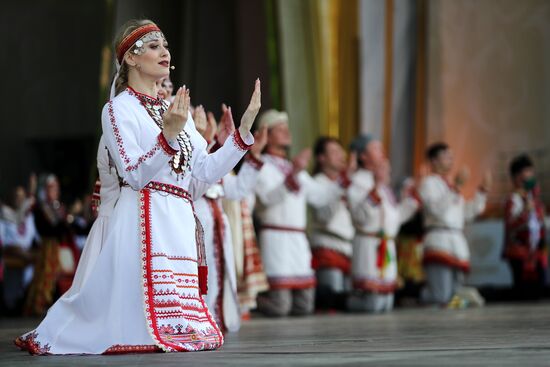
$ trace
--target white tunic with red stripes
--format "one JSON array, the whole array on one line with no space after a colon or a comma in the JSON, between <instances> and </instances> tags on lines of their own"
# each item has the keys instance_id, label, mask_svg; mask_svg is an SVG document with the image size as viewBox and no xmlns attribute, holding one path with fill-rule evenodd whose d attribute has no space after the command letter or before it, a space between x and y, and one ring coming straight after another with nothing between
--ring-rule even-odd
<instances>
[{"instance_id":1,"label":"white tunic with red stripes","mask_svg":"<svg viewBox=\"0 0 550 367\"><path fill-rule=\"evenodd\" d=\"M322 206L341 197L341 192L337 184L327 187L320 185L305 171L300 172L294 179L291 175L292 165L287 159L267 154L263 156L264 164L259 174L256 190L258 200L256 205L262 228L259 236L262 258L271 289L303 289L315 287L315 278L311 263L312 259L311 251L306 234L306 211L308 203L316 207Z\"/></svg>"},{"instance_id":2,"label":"white tunic with red stripes","mask_svg":"<svg viewBox=\"0 0 550 367\"><path fill-rule=\"evenodd\" d=\"M424 215L424 223L426 230L426 235L424 239L424 263L437 263L449 266L464 271L468 271L470 266L470 253L466 239L463 233L465 221L472 220L484 210L486 202L486 194L478 191L471 201L466 201L460 193L441 176L433 174L427 177L422 181L419 191L422 200Z\"/></svg>"},{"instance_id":3,"label":"white tunic with red stripes","mask_svg":"<svg viewBox=\"0 0 550 367\"><path fill-rule=\"evenodd\" d=\"M355 202L353 216L357 229L354 244L352 264L352 275L354 289L381 294L393 293L396 289L398 276L397 269L397 256L395 244L395 238L401 225L412 217L418 208L418 202L412 198L405 198L401 202L397 202L390 188L386 186L379 186L372 189L361 202Z\"/></svg>"},{"instance_id":4,"label":"white tunic with red stripes","mask_svg":"<svg viewBox=\"0 0 550 367\"><path fill-rule=\"evenodd\" d=\"M328 267L329 268L338 268L347 274L350 270L352 251L352 242L355 232L344 191L342 189L342 196L324 206L313 208L313 230L311 236L311 244L317 263L318 268ZM320 185L324 186L327 190L331 190L337 182L323 173L319 173L314 176L315 181Z\"/></svg>"}]
</instances>

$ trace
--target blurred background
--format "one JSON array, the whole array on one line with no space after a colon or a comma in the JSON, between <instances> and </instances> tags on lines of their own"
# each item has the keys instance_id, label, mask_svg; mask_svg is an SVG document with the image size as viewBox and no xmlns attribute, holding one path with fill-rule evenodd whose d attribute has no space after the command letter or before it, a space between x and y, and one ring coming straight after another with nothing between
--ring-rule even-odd
<instances>
[{"instance_id":1,"label":"blurred background","mask_svg":"<svg viewBox=\"0 0 550 367\"><path fill-rule=\"evenodd\" d=\"M6 46L0 57L0 64L7 73L1 98L12 105L1 119L0 193L27 180L29 172L55 172L60 178L64 198L70 199L91 192L95 176L96 145L100 132L100 114L113 73L112 40L117 29L128 19L146 16L159 24L169 41L175 68L171 76L175 84L191 87L193 102L217 112L222 101L232 106L236 115L244 111L256 76L262 79L263 110L272 107L289 111L295 151L312 144L319 135L326 134L340 138L345 145L359 132L371 133L382 140L391 158L395 183L413 174L421 164L426 145L444 139L455 150L457 165L467 164L473 172L467 192L472 193L485 170L491 170L497 182L489 200L496 216L508 187L507 163L512 156L522 151L534 156L545 202L550 202L550 31L550 2L543 0L215 0L106 1L30 0L2 2L0 25Z\"/></svg>"},{"instance_id":2,"label":"blurred background","mask_svg":"<svg viewBox=\"0 0 550 367\"><path fill-rule=\"evenodd\" d=\"M346 146L357 133L370 133L382 141L390 159L394 185L418 173L423 163L425 147L436 141L448 141L455 154L457 169L468 164L473 175L464 193L471 197L485 171L492 171L496 183L490 194L486 220L467 228L473 251L471 284L510 284L510 274L499 259L503 242L502 211L506 194L510 189L508 166L511 157L526 152L534 158L543 199L548 207L550 197L550 1L542 0L167 0L148 1L140 0L26 0L2 2L0 30L4 37L0 63L6 77L0 95L11 106L0 119L0 196L5 200L14 186L26 184L30 174L55 173L59 179L63 201L69 203L91 193L97 176L95 156L101 130L100 113L107 98L113 72L112 40L117 29L130 18L149 18L159 25L169 41L173 65L172 80L176 86L187 85L191 90L193 103L219 113L221 102L231 105L237 117L245 110L256 78L262 79L262 109L275 108L288 111L293 139L292 154L312 145L319 135L338 137Z\"/></svg>"}]
</instances>

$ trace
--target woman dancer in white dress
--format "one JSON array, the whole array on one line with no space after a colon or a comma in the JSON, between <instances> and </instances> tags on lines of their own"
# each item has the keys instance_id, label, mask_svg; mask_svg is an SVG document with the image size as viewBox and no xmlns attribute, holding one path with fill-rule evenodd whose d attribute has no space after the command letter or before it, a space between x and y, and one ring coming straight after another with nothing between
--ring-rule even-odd
<instances>
[{"instance_id":1,"label":"woman dancer in white dress","mask_svg":"<svg viewBox=\"0 0 550 367\"><path fill-rule=\"evenodd\" d=\"M128 22L115 43L119 70L116 82L117 95L105 105L102 115L103 136L121 183L120 196L109 218L107 232L101 249L86 278L70 302L59 302L54 304L38 328L18 338L15 344L33 354L91 354L164 351L171 352L215 349L222 345L223 337L203 300L206 284L204 255L200 225L196 224L192 201L187 190L192 179L215 183L233 168L253 142L250 129L260 107L260 84L257 80L250 105L242 117L240 127L215 154L207 155L206 142L197 131L188 110L190 101L188 90L180 87L170 108L161 100L150 96L156 94L155 82L169 74L170 56L164 36L154 22L143 20Z\"/></svg>"}]
</instances>

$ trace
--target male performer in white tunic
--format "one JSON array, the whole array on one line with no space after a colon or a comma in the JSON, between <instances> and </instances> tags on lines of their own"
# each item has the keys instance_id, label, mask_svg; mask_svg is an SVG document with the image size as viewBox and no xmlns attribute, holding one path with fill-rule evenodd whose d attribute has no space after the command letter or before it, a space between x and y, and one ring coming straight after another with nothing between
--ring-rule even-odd
<instances>
[{"instance_id":1,"label":"male performer in white tunic","mask_svg":"<svg viewBox=\"0 0 550 367\"><path fill-rule=\"evenodd\" d=\"M389 185L390 181L390 167L388 161L383 161L375 166L373 170L375 185L363 202L355 207L354 214L357 236L354 242L352 272L354 292L348 300L348 308L353 311L374 312L383 312L390 311L393 307L394 293L397 287L397 257L395 245L395 238L401 225L413 216L419 206L419 202L412 194L412 190L406 193L400 202L397 201Z\"/></svg>"},{"instance_id":2,"label":"male performer in white tunic","mask_svg":"<svg viewBox=\"0 0 550 367\"><path fill-rule=\"evenodd\" d=\"M360 135L352 142L351 147L352 151L357 155L358 170L353 175L351 179L351 184L348 189L347 195L353 220L355 211L360 210L360 206L364 201L374 186L374 179L372 171L374 167L384 161L385 157L382 144L370 135Z\"/></svg>"},{"instance_id":3,"label":"male performer in white tunic","mask_svg":"<svg viewBox=\"0 0 550 367\"><path fill-rule=\"evenodd\" d=\"M260 242L262 257L271 290L258 298L258 309L268 316L304 315L312 313L314 309L314 298L315 276L311 264L312 257L305 231L306 227L306 209L307 203L315 207L322 206L341 196L341 190L335 182L327 188L317 184L305 170L311 155L311 150L304 150L294 158L292 162L287 159L287 150L291 143L287 113L274 110L269 110L263 114L260 120L260 128L268 126L268 140L266 152L263 156L264 165L260 173L256 187L258 216L261 222Z\"/></svg>"},{"instance_id":4,"label":"male performer in white tunic","mask_svg":"<svg viewBox=\"0 0 550 367\"><path fill-rule=\"evenodd\" d=\"M421 293L421 298L424 303L445 305L449 303L454 295L464 293L463 285L464 275L470 270L470 253L463 231L465 221L471 221L485 209L486 201L486 193L489 188L491 180L490 175L486 174L482 184L472 200L466 201L460 191L468 179L469 174L466 168L461 169L452 182L449 177L453 162L453 155L448 145L444 143L435 143L427 149L427 157L431 166L432 174L423 179L419 191L423 205L424 222L426 229L424 259L424 264L427 284ZM480 298L474 288L468 288L475 301Z\"/></svg>"},{"instance_id":5,"label":"male performer in white tunic","mask_svg":"<svg viewBox=\"0 0 550 367\"><path fill-rule=\"evenodd\" d=\"M317 297L318 307L339 308L338 297L351 289L350 275L351 267L352 243L355 233L351 217L349 212L345 195L342 196L324 206L313 209L313 231L311 235L311 243L313 255L313 267L316 271L317 281ZM319 185L327 186L329 190L336 182L344 188L350 185L349 176L356 165L355 156L350 157L353 164L346 165L346 153L337 139L328 137L322 137L317 140L314 148L315 160L315 174L314 178Z\"/></svg>"},{"instance_id":6,"label":"male performer in white tunic","mask_svg":"<svg viewBox=\"0 0 550 367\"><path fill-rule=\"evenodd\" d=\"M353 140L350 146L352 152L356 154L357 158L358 170L351 176L351 184L348 188L347 193L347 198L353 222L356 225L357 220L361 218L363 212L361 208L362 205L375 185L373 173L374 167L384 161L385 157L382 144L370 135L360 135ZM356 232L354 242L360 241L364 240L360 234Z\"/></svg>"}]
</instances>

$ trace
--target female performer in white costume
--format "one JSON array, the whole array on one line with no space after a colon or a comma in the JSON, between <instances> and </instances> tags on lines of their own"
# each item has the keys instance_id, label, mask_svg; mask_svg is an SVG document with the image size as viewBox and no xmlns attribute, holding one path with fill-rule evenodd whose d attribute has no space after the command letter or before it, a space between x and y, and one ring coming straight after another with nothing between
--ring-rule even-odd
<instances>
[{"instance_id":1,"label":"female performer in white costume","mask_svg":"<svg viewBox=\"0 0 550 367\"><path fill-rule=\"evenodd\" d=\"M116 82L117 95L105 105L102 115L103 136L121 183L120 196L110 216L103 246L85 281L70 302L57 302L38 328L18 338L16 344L34 354L92 354L163 351L171 352L215 349L222 345L223 337L206 306L202 296L206 287L204 249L200 227L196 223L191 197L187 190L192 178L213 184L233 168L253 142L250 130L260 106L260 85L257 81L250 105L242 118L240 127L215 154L208 155L205 150L206 142L196 130L188 109L190 103L188 90L180 87L170 108L161 100L150 96L156 94L155 82L169 74L170 56L164 36L152 21L131 21L126 25L115 43L117 60L120 68Z\"/></svg>"}]
</instances>

